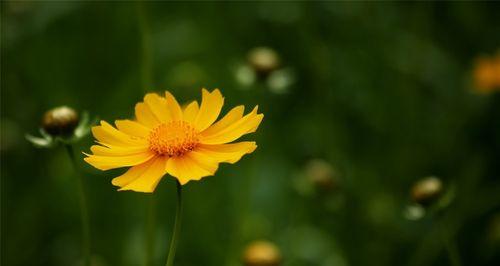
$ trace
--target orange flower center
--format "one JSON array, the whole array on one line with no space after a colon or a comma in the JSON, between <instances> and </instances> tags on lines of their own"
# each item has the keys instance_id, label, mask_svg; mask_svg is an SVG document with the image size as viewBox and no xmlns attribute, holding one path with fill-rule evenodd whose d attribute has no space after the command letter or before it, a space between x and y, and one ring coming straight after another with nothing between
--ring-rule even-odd
<instances>
[{"instance_id":1,"label":"orange flower center","mask_svg":"<svg viewBox=\"0 0 500 266\"><path fill-rule=\"evenodd\" d=\"M166 155L170 157L176 156L180 156L194 149L198 144L199 140L197 131L190 123L183 121L174 121L161 124L152 130L149 136L149 147L151 151L155 152L159 155Z\"/></svg>"}]
</instances>

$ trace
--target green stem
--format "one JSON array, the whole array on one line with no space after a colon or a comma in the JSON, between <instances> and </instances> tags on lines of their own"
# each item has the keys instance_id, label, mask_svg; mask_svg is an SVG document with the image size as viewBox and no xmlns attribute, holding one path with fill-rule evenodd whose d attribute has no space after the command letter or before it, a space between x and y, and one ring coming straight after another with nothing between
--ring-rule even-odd
<instances>
[{"instance_id":1,"label":"green stem","mask_svg":"<svg viewBox=\"0 0 500 266\"><path fill-rule=\"evenodd\" d=\"M138 7L137 9L138 13L138 27L140 38L140 46L139 56L141 61L140 64L140 75L142 92L145 94L152 85L152 63L151 59L152 55L151 46L151 40L146 7L144 1L137 1ZM145 260L144 265L148 266L152 265L153 256L154 254L155 232L156 206L154 195L151 195L148 204L147 213L145 247Z\"/></svg>"},{"instance_id":2,"label":"green stem","mask_svg":"<svg viewBox=\"0 0 500 266\"><path fill-rule=\"evenodd\" d=\"M461 266L460 256L457 248L455 243L448 238L447 237L444 241L445 246L448 256L449 259L452 266Z\"/></svg>"},{"instance_id":3,"label":"green stem","mask_svg":"<svg viewBox=\"0 0 500 266\"><path fill-rule=\"evenodd\" d=\"M173 232L167 259L166 266L172 266L175 256L181 225L182 207L182 186L177 180L177 198L178 198L176 210L176 214Z\"/></svg>"},{"instance_id":4,"label":"green stem","mask_svg":"<svg viewBox=\"0 0 500 266\"><path fill-rule=\"evenodd\" d=\"M461 262L460 257L457 246L456 245L454 241L453 242L450 235L443 224L442 223L439 227L442 238L443 243L447 253L449 261L452 266L462 266Z\"/></svg>"},{"instance_id":5,"label":"green stem","mask_svg":"<svg viewBox=\"0 0 500 266\"><path fill-rule=\"evenodd\" d=\"M140 45L140 54L141 62L140 66L141 78L141 85L143 92L147 92L152 84L152 62L151 60L152 56L150 35L146 9L143 1L138 1L138 18L140 37L141 42Z\"/></svg>"},{"instance_id":6,"label":"green stem","mask_svg":"<svg viewBox=\"0 0 500 266\"><path fill-rule=\"evenodd\" d=\"M71 161L78 180L78 189L80 209L81 214L82 234L82 250L84 262L84 266L91 266L90 255L90 236L89 217L85 190L83 177L79 174L77 165L76 160L74 154L73 147L69 144L65 144L66 150Z\"/></svg>"},{"instance_id":7,"label":"green stem","mask_svg":"<svg viewBox=\"0 0 500 266\"><path fill-rule=\"evenodd\" d=\"M144 266L148 266L152 265L152 260L154 253L155 234L156 220L156 201L153 193L149 195L147 212L146 237L146 253Z\"/></svg>"}]
</instances>

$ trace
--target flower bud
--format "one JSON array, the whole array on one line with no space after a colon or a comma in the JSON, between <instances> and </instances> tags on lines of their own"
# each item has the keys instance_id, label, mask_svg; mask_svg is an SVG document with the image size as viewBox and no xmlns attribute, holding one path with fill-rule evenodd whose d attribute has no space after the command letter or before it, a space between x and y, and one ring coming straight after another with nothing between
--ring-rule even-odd
<instances>
[{"instance_id":1,"label":"flower bud","mask_svg":"<svg viewBox=\"0 0 500 266\"><path fill-rule=\"evenodd\" d=\"M432 176L423 179L414 184L411 190L411 197L413 201L424 206L430 205L436 201L441 195L443 190L443 185L440 179L436 177Z\"/></svg>"},{"instance_id":2,"label":"flower bud","mask_svg":"<svg viewBox=\"0 0 500 266\"><path fill-rule=\"evenodd\" d=\"M43 117L42 122L42 127L44 131L53 136L68 136L72 135L79 122L79 117L75 110L69 107L65 106L61 106L52 109L46 112Z\"/></svg>"},{"instance_id":3,"label":"flower bud","mask_svg":"<svg viewBox=\"0 0 500 266\"><path fill-rule=\"evenodd\" d=\"M278 247L274 244L268 241L259 240L249 244L246 249L243 256L243 261L245 266L277 266L281 264L282 258Z\"/></svg>"},{"instance_id":4,"label":"flower bud","mask_svg":"<svg viewBox=\"0 0 500 266\"><path fill-rule=\"evenodd\" d=\"M485 94L491 93L500 90L500 51L494 56L483 56L479 57L475 60L473 72L474 86L477 92Z\"/></svg>"},{"instance_id":5,"label":"flower bud","mask_svg":"<svg viewBox=\"0 0 500 266\"><path fill-rule=\"evenodd\" d=\"M308 162L305 168L305 173L307 177L316 189L324 191L329 191L335 189L338 185L335 171L331 164L323 160L319 159L313 159Z\"/></svg>"},{"instance_id":6,"label":"flower bud","mask_svg":"<svg viewBox=\"0 0 500 266\"><path fill-rule=\"evenodd\" d=\"M260 77L266 77L273 71L279 68L280 64L280 59L277 53L273 49L266 47L258 47L251 50L248 54L247 59L249 63Z\"/></svg>"}]
</instances>

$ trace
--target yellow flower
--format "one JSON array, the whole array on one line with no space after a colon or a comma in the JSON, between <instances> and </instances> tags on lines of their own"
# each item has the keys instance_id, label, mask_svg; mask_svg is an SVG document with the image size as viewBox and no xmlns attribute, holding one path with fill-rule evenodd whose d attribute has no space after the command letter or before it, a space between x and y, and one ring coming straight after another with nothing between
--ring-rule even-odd
<instances>
[{"instance_id":1,"label":"yellow flower","mask_svg":"<svg viewBox=\"0 0 500 266\"><path fill-rule=\"evenodd\" d=\"M251 243L247 246L244 252L243 257L243 261L245 266L276 266L281 265L282 259L281 255L280 250L274 243L264 240L259 240Z\"/></svg>"},{"instance_id":2,"label":"yellow flower","mask_svg":"<svg viewBox=\"0 0 500 266\"><path fill-rule=\"evenodd\" d=\"M144 98L144 102L137 103L135 107L136 120L119 120L115 121L116 128L104 121L100 125L92 128L92 132L98 144L91 147L92 155L87 154L85 161L100 170L106 170L123 167L131 167L122 175L113 179L112 184L123 190L131 190L141 192L153 192L161 179L167 173L176 178L183 185L192 180L199 180L204 177L214 175L220 162L235 163L244 155L253 152L257 146L254 141L247 141L231 143L246 134L255 132L263 118L263 114L257 114L258 105L248 114L244 115L244 106L238 106L229 111L223 118L216 122L222 108L224 99L218 88L211 92L203 89L201 105L195 100L182 109L172 94L166 91L164 97L154 93L147 94Z\"/></svg>"},{"instance_id":3,"label":"yellow flower","mask_svg":"<svg viewBox=\"0 0 500 266\"><path fill-rule=\"evenodd\" d=\"M475 62L473 71L473 75L475 86L476 91L480 93L486 94L494 92L500 90L500 52L498 52L496 56L486 57L478 57Z\"/></svg>"}]
</instances>

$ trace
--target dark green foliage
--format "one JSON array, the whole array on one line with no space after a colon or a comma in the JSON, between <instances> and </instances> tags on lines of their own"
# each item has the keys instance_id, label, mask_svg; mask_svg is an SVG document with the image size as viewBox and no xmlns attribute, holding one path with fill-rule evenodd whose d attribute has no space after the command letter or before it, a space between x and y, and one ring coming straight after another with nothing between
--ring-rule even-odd
<instances>
[{"instance_id":1,"label":"dark green foliage","mask_svg":"<svg viewBox=\"0 0 500 266\"><path fill-rule=\"evenodd\" d=\"M240 265L241 253L248 242L263 238L275 242L281 249L285 265L451 265L447 250L456 249L463 265L500 265L500 94L480 95L472 92L471 75L474 60L479 54L494 55L500 48L499 3L453 2L378 3L374 2L243 2L211 3L57 2L1 1L1 264L6 266L29 265L78 265L80 258L80 222L74 173L63 149L35 149L24 138L25 133L36 134L44 111L59 105L67 105L110 122L133 116L133 107L146 91L170 90L182 103L200 96L201 87L220 88L225 97L226 108L244 103L248 109L257 104L266 117L257 133L249 138L257 140L259 148L235 165L222 165L216 175L186 186L182 232L176 260L178 265ZM150 195L116 191L110 180L124 170L101 172L81 162L89 195L93 253L99 265L143 265L145 224ZM276 94L265 81L258 80L248 86L240 84L234 74L245 62L247 52L257 46L271 47L280 55L282 66L294 78L286 91ZM412 184L421 178L432 175L440 177L451 196L448 202L415 221L404 218ZM153 197L157 205L155 265L163 265L174 219L175 201L175 183L171 177L165 177ZM304 168L310 160L318 158L330 163L335 171L335 189L317 189L309 183ZM79 160L89 150L92 140L89 136L75 146Z\"/></svg>"}]
</instances>

